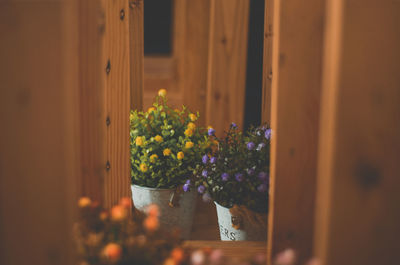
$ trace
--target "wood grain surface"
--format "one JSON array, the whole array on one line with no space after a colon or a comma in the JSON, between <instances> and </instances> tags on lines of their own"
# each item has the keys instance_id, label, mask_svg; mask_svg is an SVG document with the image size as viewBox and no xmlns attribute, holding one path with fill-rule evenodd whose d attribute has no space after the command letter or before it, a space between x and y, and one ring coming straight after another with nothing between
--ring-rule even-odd
<instances>
[{"instance_id":1,"label":"wood grain surface","mask_svg":"<svg viewBox=\"0 0 400 265\"><path fill-rule=\"evenodd\" d=\"M273 19L273 6L274 0L265 0L264 25L264 38L263 61L263 76L262 99L261 118L263 123L267 123L270 124L271 106L271 90L273 73L272 64L272 57Z\"/></svg>"},{"instance_id":2,"label":"wood grain surface","mask_svg":"<svg viewBox=\"0 0 400 265\"><path fill-rule=\"evenodd\" d=\"M79 160L75 158L79 148L75 137L79 127L77 113L79 102L77 96L79 82L76 68L77 64L77 18L74 3L62 1L36 1L0 1L0 57L2 61L0 68L1 93L0 100L0 122L1 126L0 149L0 264L20 265L31 264L41 264L45 265L56 264L74 264L74 248L71 233L76 205L76 184L79 165Z\"/></svg>"},{"instance_id":3,"label":"wood grain surface","mask_svg":"<svg viewBox=\"0 0 400 265\"><path fill-rule=\"evenodd\" d=\"M103 10L98 0L88 0L86 1L78 1L78 31L79 35L78 46L78 57L79 63L77 67L77 73L79 77L79 116L80 128L79 132L80 150L77 154L81 162L81 171L78 180L80 195L89 197L100 202L104 200L104 180L106 172L106 152L105 143L106 139L105 112L105 95L103 75L104 69L102 58L102 38L104 33L105 21Z\"/></svg>"},{"instance_id":4,"label":"wood grain surface","mask_svg":"<svg viewBox=\"0 0 400 265\"><path fill-rule=\"evenodd\" d=\"M241 241L234 242L228 241L184 241L184 247L191 249L200 249L204 248L221 249L225 255L229 258L233 260L247 260L259 254L266 254L266 247L265 242Z\"/></svg>"},{"instance_id":5,"label":"wood grain surface","mask_svg":"<svg viewBox=\"0 0 400 265\"><path fill-rule=\"evenodd\" d=\"M130 92L131 102L130 109L142 109L143 103L144 77L144 0L137 0L135 1L129 1L129 17L130 57L130 68L131 72L130 77Z\"/></svg>"},{"instance_id":6,"label":"wood grain surface","mask_svg":"<svg viewBox=\"0 0 400 265\"><path fill-rule=\"evenodd\" d=\"M272 129L271 148L271 175L270 206L268 242L270 260L277 253L289 247L296 249L299 253L300 265L312 254L313 229L314 225L314 212L318 141L322 59L324 4L324 0L313 0L306 3L302 1L289 1L275 0L274 5L272 61L273 73L271 100L271 125Z\"/></svg>"},{"instance_id":7,"label":"wood grain surface","mask_svg":"<svg viewBox=\"0 0 400 265\"><path fill-rule=\"evenodd\" d=\"M400 166L400 77L398 73L400 66L400 21L399 17L400 5L398 1L336 1L328 1L327 28L324 70L319 159L318 182L318 201L315 242L315 254L327 265L345 264L360 265L370 265L375 264L388 265L399 264L400 210L399 176Z\"/></svg>"},{"instance_id":8,"label":"wood grain surface","mask_svg":"<svg viewBox=\"0 0 400 265\"><path fill-rule=\"evenodd\" d=\"M240 128L243 124L244 112L244 105L247 51L249 12L249 1L237 0L211 0L210 27L209 53L208 62L208 77L206 107L206 121L217 130L217 134L221 134L225 131L229 129L231 122L236 122Z\"/></svg>"},{"instance_id":9,"label":"wood grain surface","mask_svg":"<svg viewBox=\"0 0 400 265\"><path fill-rule=\"evenodd\" d=\"M126 196L131 197L130 181L129 122L131 81L130 76L131 72L130 67L134 63L130 55L130 35L129 2L124 0L118 0L116 1L103 1L105 16L105 31L103 37L104 46L103 55L103 74L105 89L105 100L106 116L104 122L106 129L106 172L104 182L104 203L107 208L117 203L120 198Z\"/></svg>"}]
</instances>

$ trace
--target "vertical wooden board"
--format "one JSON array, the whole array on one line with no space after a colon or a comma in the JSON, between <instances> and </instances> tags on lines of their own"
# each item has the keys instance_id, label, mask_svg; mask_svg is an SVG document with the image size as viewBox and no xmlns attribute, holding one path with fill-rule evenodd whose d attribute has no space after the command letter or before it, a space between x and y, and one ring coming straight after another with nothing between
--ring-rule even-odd
<instances>
[{"instance_id":1,"label":"vertical wooden board","mask_svg":"<svg viewBox=\"0 0 400 265\"><path fill-rule=\"evenodd\" d=\"M130 81L131 82L130 87L131 109L137 109L141 110L143 105L144 74L144 7L144 0L137 0L135 1L129 1L129 26L130 48L130 68L131 72Z\"/></svg>"},{"instance_id":2,"label":"vertical wooden board","mask_svg":"<svg viewBox=\"0 0 400 265\"><path fill-rule=\"evenodd\" d=\"M272 55L273 19L273 4L274 0L265 0L264 30L264 40L263 63L263 77L262 100L262 113L261 118L262 122L270 124L271 106L271 94L272 78L273 74L272 69Z\"/></svg>"},{"instance_id":3,"label":"vertical wooden board","mask_svg":"<svg viewBox=\"0 0 400 265\"><path fill-rule=\"evenodd\" d=\"M55 2L44 1L26 2L2 1L0 5L0 30L2 37L0 44L0 55L2 62L0 69L0 79L2 86L0 100L0 122L2 126L0 143L0 263L17 265L21 264L74 264L73 248L71 232L73 214L72 210L75 206L74 188L76 181L74 173L78 167L77 162L71 154L75 149L71 145L75 142L73 136L76 129L69 126L77 126L75 114L77 80L72 67L76 67L75 41L70 39L76 31L74 14L64 14L67 4L61 1ZM66 27L71 27L67 33ZM72 56L67 59L67 54Z\"/></svg>"},{"instance_id":4,"label":"vertical wooden board","mask_svg":"<svg viewBox=\"0 0 400 265\"><path fill-rule=\"evenodd\" d=\"M273 45L273 62L274 76L272 81L271 116L272 137L271 144L271 177L268 251L269 261L277 253L288 247L295 248L299 252L300 265L306 258L311 257L313 233L315 187L316 177L320 89L322 56L324 4L324 0L300 1L283 1L275 0L274 4Z\"/></svg>"},{"instance_id":5,"label":"vertical wooden board","mask_svg":"<svg viewBox=\"0 0 400 265\"><path fill-rule=\"evenodd\" d=\"M194 112L200 111L200 119L198 120L198 124L205 127L206 113L206 96L207 78L208 56L209 34L210 4L210 0L195 0L185 5L186 20L180 22L185 25L184 44L184 49L180 51L183 53L183 58L178 73L180 77L181 90L183 94L183 102L187 107ZM188 2L187 0L183 2Z\"/></svg>"},{"instance_id":6,"label":"vertical wooden board","mask_svg":"<svg viewBox=\"0 0 400 265\"><path fill-rule=\"evenodd\" d=\"M369 265L375 264L390 265L399 263L398 255L400 248L398 241L400 234L399 178L400 136L400 78L398 71L400 64L400 19L398 15L400 11L400 3L396 1L344 1L329 1L327 28L327 41L326 58L324 66L323 109L321 120L321 130L318 179L318 203L316 235L316 256L322 260L323 264L332 265L336 264Z\"/></svg>"},{"instance_id":7,"label":"vertical wooden board","mask_svg":"<svg viewBox=\"0 0 400 265\"><path fill-rule=\"evenodd\" d=\"M211 0L209 53L207 93L206 102L206 123L213 126L216 130L218 135L229 128L231 122L236 122L240 128L243 124L246 69L248 30L249 1L241 0Z\"/></svg>"},{"instance_id":8,"label":"vertical wooden board","mask_svg":"<svg viewBox=\"0 0 400 265\"><path fill-rule=\"evenodd\" d=\"M103 73L105 85L105 95L106 117L103 125L107 127L106 134L106 174L104 182L105 188L105 206L109 207L118 202L121 197L127 196L131 197L130 184L129 120L130 102L130 64L134 63L131 59L130 54L129 5L128 1L122 0L116 1L104 1L105 21L104 46L103 57Z\"/></svg>"},{"instance_id":9,"label":"vertical wooden board","mask_svg":"<svg viewBox=\"0 0 400 265\"><path fill-rule=\"evenodd\" d=\"M100 6L100 0L88 0L84 1L79 1L78 11L79 35L79 64L78 68L80 93L79 97L80 103L79 109L80 119L80 137L81 147L80 152L81 166L82 166L79 179L80 193L83 196L88 196L94 200L102 201L104 196L104 179L106 171L106 148L105 143L106 139L105 114L105 95L103 78L104 68L102 58L102 35L105 29L104 14Z\"/></svg>"}]
</instances>

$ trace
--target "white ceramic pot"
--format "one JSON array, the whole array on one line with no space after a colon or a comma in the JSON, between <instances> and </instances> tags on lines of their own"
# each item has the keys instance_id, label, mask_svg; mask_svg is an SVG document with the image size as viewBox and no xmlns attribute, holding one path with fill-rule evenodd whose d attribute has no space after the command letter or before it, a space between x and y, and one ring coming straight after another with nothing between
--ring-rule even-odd
<instances>
[{"instance_id":1,"label":"white ceramic pot","mask_svg":"<svg viewBox=\"0 0 400 265\"><path fill-rule=\"evenodd\" d=\"M176 227L180 229L182 238L185 239L190 239L190 235L192 227L193 219L196 203L195 204L196 194L194 191L186 192L181 195L179 202L179 206L171 207L169 204L171 197L174 193L175 189L162 189L142 187L135 185L131 185L133 201L136 208L143 211L148 205L153 204L158 205L160 212L160 225L166 229L170 229Z\"/></svg>"},{"instance_id":2,"label":"white ceramic pot","mask_svg":"<svg viewBox=\"0 0 400 265\"><path fill-rule=\"evenodd\" d=\"M230 212L229 208L224 207L215 202L217 213L220 233L220 237L222 241L241 241L245 240L254 241L266 241L267 237L267 227L261 229L252 225L245 219L243 220L244 228L239 230L232 227L232 216Z\"/></svg>"}]
</instances>

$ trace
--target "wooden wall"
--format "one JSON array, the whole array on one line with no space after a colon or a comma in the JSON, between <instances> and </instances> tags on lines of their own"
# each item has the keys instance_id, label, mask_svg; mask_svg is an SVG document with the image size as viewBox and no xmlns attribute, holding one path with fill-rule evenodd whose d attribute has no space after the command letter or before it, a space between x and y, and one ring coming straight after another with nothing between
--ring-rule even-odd
<instances>
[{"instance_id":1,"label":"wooden wall","mask_svg":"<svg viewBox=\"0 0 400 265\"><path fill-rule=\"evenodd\" d=\"M244 105L247 51L249 7L249 1L244 0L232 0L228 1L222 0L173 0L173 11L172 54L168 56L146 56L144 63L144 110L149 107L159 88L166 88L169 93L168 97L171 104L177 108L183 104L187 106L194 112L199 111L201 116L199 123L204 126L212 125L220 132L228 129L230 122L236 121L241 127L244 116ZM235 75L235 79L228 78Z\"/></svg>"},{"instance_id":2,"label":"wooden wall","mask_svg":"<svg viewBox=\"0 0 400 265\"><path fill-rule=\"evenodd\" d=\"M400 1L328 1L323 88L321 116L321 131L319 153L318 188L315 245L315 254L326 265L350 264L355 265L370 265L377 264L388 265L399 264L400 210L399 180L400 164L400 77L398 73L400 68L400 17Z\"/></svg>"},{"instance_id":3,"label":"wooden wall","mask_svg":"<svg viewBox=\"0 0 400 265\"><path fill-rule=\"evenodd\" d=\"M2 62L0 69L1 94L0 99L0 120L1 124L0 151L0 264L24 265L29 264L74 264L74 259L71 233L76 202L76 185L80 164L77 137L79 125L77 119L79 104L78 87L77 20L76 3L63 1L39 1L0 1L0 31L2 35L0 46L0 55Z\"/></svg>"},{"instance_id":4,"label":"wooden wall","mask_svg":"<svg viewBox=\"0 0 400 265\"><path fill-rule=\"evenodd\" d=\"M82 175L80 189L80 194L89 196L102 202L107 208L114 204L123 196L131 197L130 185L129 114L131 107L140 108L142 104L143 78L143 3L139 1L134 3L122 0L118 1L107 1L92 0L79 2L80 19L79 24L80 39L79 43L80 75L81 139Z\"/></svg>"},{"instance_id":5,"label":"wooden wall","mask_svg":"<svg viewBox=\"0 0 400 265\"><path fill-rule=\"evenodd\" d=\"M229 129L231 122L235 122L240 127L243 125L246 69L248 24L249 8L250 2L239 0L212 0L211 3L209 52L207 93L206 104L206 121L215 128L218 135Z\"/></svg>"},{"instance_id":6,"label":"wooden wall","mask_svg":"<svg viewBox=\"0 0 400 265\"><path fill-rule=\"evenodd\" d=\"M102 64L103 66L102 77L104 81L104 88L105 98L104 109L105 115L102 128L105 130L105 142L106 162L104 166L105 173L104 184L104 202L105 206L109 207L118 202L121 197L131 197L130 182L130 156L129 115L131 104L131 75L130 64L141 67L131 58L130 17L131 13L128 1L122 0L116 1L104 1L103 5L105 17L105 25L102 39L103 43ZM138 63L142 61L143 55L139 55Z\"/></svg>"},{"instance_id":7,"label":"wooden wall","mask_svg":"<svg viewBox=\"0 0 400 265\"><path fill-rule=\"evenodd\" d=\"M313 226L314 222L314 207L319 127L319 120L322 61L324 5L324 0L300 1L289 1L273 0L272 70L271 115L272 138L271 143L271 177L269 230L268 241L270 258L279 252L289 247L298 250L300 262L304 261L312 255ZM264 96L269 93L268 79L264 84ZM270 41L265 43L265 53L268 53ZM268 70L264 69L264 81L269 74ZM264 118L268 119L268 111L264 111ZM271 62L264 62L264 66L268 67ZM271 2L267 1L266 7L271 6ZM264 110L268 107L268 101L264 105ZM263 97L265 102L269 97ZM267 16L267 22L271 18Z\"/></svg>"}]
</instances>

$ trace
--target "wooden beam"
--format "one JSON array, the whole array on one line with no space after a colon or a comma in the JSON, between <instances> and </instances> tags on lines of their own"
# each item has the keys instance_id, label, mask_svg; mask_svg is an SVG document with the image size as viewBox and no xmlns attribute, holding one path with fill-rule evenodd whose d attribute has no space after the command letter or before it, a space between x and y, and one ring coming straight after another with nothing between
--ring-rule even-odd
<instances>
[{"instance_id":1,"label":"wooden beam","mask_svg":"<svg viewBox=\"0 0 400 265\"><path fill-rule=\"evenodd\" d=\"M79 179L80 195L89 197L100 202L104 200L104 180L106 172L106 152L105 143L106 139L105 112L105 95L103 75L104 69L102 54L103 47L102 40L105 28L105 20L103 10L100 5L100 0L88 0L86 1L79 1L78 12L78 20L79 44L78 48L79 58L78 72L79 78L79 109L80 131L79 135L80 143L80 150L79 155L81 162L81 170Z\"/></svg>"},{"instance_id":2,"label":"wooden beam","mask_svg":"<svg viewBox=\"0 0 400 265\"><path fill-rule=\"evenodd\" d=\"M263 62L263 79L262 102L262 116L261 114L262 123L266 123L270 124L271 106L271 95L272 77L273 73L272 68L272 53L273 21L273 4L274 0L265 0L264 31L264 39Z\"/></svg>"},{"instance_id":3,"label":"wooden beam","mask_svg":"<svg viewBox=\"0 0 400 265\"><path fill-rule=\"evenodd\" d=\"M129 23L130 51L130 66L131 74L130 79L131 83L130 87L131 99L131 109L137 109L142 110L143 104L144 75L144 0L138 0L136 1L129 1Z\"/></svg>"},{"instance_id":4,"label":"wooden beam","mask_svg":"<svg viewBox=\"0 0 400 265\"><path fill-rule=\"evenodd\" d=\"M189 107L189 109L195 112L199 111L201 115L198 124L202 126L206 126L206 96L207 78L208 56L209 34L210 4L210 0L194 0L187 4L187 0L175 1L176 5L183 1L184 6L185 20L177 22L184 25L184 48L179 51L183 54L182 60L179 66L178 73L182 94L183 92L183 104Z\"/></svg>"},{"instance_id":5,"label":"wooden beam","mask_svg":"<svg viewBox=\"0 0 400 265\"><path fill-rule=\"evenodd\" d=\"M73 1L41 1L1 1L0 6L0 30L2 37L0 44L0 56L2 60L0 67L1 92L0 101L0 121L2 125L0 143L0 264L22 265L27 264L74 264L74 247L71 234L76 204L76 177L79 171L79 162L76 155L79 151L76 135L79 126L77 114L78 103L77 48L77 11Z\"/></svg>"},{"instance_id":6,"label":"wooden beam","mask_svg":"<svg viewBox=\"0 0 400 265\"><path fill-rule=\"evenodd\" d=\"M300 264L312 254L315 188L317 160L317 152L319 121L319 105L321 84L321 75L323 35L324 0L298 1L290 1L274 0L273 45L272 66L274 70L272 83L271 102L271 125L272 129L271 152L271 180L269 226L268 243L268 254L270 261L276 253L288 247L295 248L299 252Z\"/></svg>"},{"instance_id":7,"label":"wooden beam","mask_svg":"<svg viewBox=\"0 0 400 265\"><path fill-rule=\"evenodd\" d=\"M399 263L400 211L398 186L400 186L399 172L400 142L400 76L398 72L400 65L400 32L399 21L400 3L396 1L378 1L368 0L363 2L340 0L328 1L326 46L325 53L321 123L321 131L319 153L318 188L318 202L315 237L315 254L326 265L346 264L359 265L370 265L375 264L390 265Z\"/></svg>"},{"instance_id":8,"label":"wooden beam","mask_svg":"<svg viewBox=\"0 0 400 265\"><path fill-rule=\"evenodd\" d=\"M137 65L130 55L130 15L129 2L124 0L103 1L105 16L105 30L103 38L104 43L103 60L103 71L102 73L105 86L105 103L106 115L103 126L106 128L106 173L104 181L104 203L107 208L117 203L120 198L126 196L131 197L130 182L130 174L129 113L131 105L130 98L131 85L130 76L131 72L130 65Z\"/></svg>"},{"instance_id":9,"label":"wooden beam","mask_svg":"<svg viewBox=\"0 0 400 265\"><path fill-rule=\"evenodd\" d=\"M240 128L243 124L244 111L246 67L249 12L249 1L237 0L211 0L210 23L210 32L208 66L208 76L206 104L206 122L214 127L219 135L228 129L231 122L236 122Z\"/></svg>"}]
</instances>

